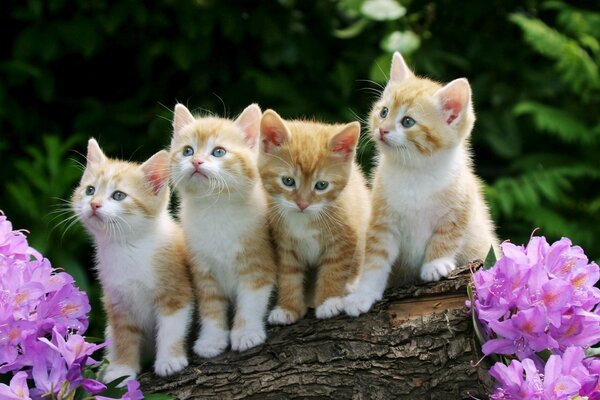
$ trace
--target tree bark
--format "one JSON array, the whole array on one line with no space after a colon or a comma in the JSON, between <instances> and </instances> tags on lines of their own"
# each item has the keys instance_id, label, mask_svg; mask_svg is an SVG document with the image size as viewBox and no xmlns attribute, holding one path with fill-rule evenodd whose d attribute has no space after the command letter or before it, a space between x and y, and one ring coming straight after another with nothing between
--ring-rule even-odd
<instances>
[{"instance_id":1,"label":"tree bark","mask_svg":"<svg viewBox=\"0 0 600 400\"><path fill-rule=\"evenodd\" d=\"M479 358L470 319L466 314L465 301L467 297L466 287L470 279L469 266L456 270L449 278L439 282L389 290L382 301L370 312L357 318L342 316L328 320L318 320L311 314L295 325L284 327L270 327L266 344L242 353L229 352L213 359L192 358L190 367L179 374L164 380L149 372L141 375L142 389L146 392L160 392L172 395L179 399L236 399L245 398L270 399L321 398L344 399L460 399L482 398L486 395L477 370L473 365Z\"/></svg>"}]
</instances>

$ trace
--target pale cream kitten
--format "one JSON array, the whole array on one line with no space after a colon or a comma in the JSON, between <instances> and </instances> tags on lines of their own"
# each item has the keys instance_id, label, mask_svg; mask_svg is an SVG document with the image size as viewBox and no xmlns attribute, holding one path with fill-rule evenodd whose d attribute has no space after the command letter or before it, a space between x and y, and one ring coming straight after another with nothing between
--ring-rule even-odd
<instances>
[{"instance_id":1,"label":"pale cream kitten","mask_svg":"<svg viewBox=\"0 0 600 400\"><path fill-rule=\"evenodd\" d=\"M141 165L107 158L93 138L88 144L87 164L79 186L72 196L73 209L82 223L94 237L96 252L96 268L103 292L103 301L108 320L105 338L113 340L107 347L108 366L103 378L107 383L123 375L133 380L140 370L141 352L145 345L155 343L156 355L154 370L159 376L166 376L182 370L188 365L185 342L192 315L193 295L186 251L181 230L169 215L168 208L169 195L168 182L168 153L161 150Z\"/></svg>"},{"instance_id":2,"label":"pale cream kitten","mask_svg":"<svg viewBox=\"0 0 600 400\"><path fill-rule=\"evenodd\" d=\"M399 53L394 53L390 80L380 98L374 105L370 115L370 131L380 150L379 160L374 176L372 192L372 212L367 241L365 265L357 291L346 298L346 312L352 316L368 311L374 302L380 300L391 272L406 282L418 277L424 281L436 281L446 276L459 265L485 257L491 246L497 246L493 223L482 194L481 185L473 170L468 140L475 120L471 99L471 89L467 80L463 78L452 81L444 86L425 78L416 77L409 69Z\"/></svg>"},{"instance_id":3,"label":"pale cream kitten","mask_svg":"<svg viewBox=\"0 0 600 400\"><path fill-rule=\"evenodd\" d=\"M226 349L230 340L232 350L242 351L261 344L266 340L265 320L269 299L275 280L275 265L266 216L267 200L256 169L257 145L261 112L256 104L247 107L235 121L214 117L195 118L184 105L178 104L175 108L170 156L172 180L181 197L180 217L186 239L190 250L202 329L194 346L195 353L202 357L216 356ZM232 329L229 333L228 310L230 302L234 304L235 310Z\"/></svg>"},{"instance_id":4,"label":"pale cream kitten","mask_svg":"<svg viewBox=\"0 0 600 400\"><path fill-rule=\"evenodd\" d=\"M365 239L370 209L368 190L362 174L354 159L360 128L358 121L341 126L308 121L284 121L273 110L267 110L263 116L261 126L261 149L259 159L259 169L264 186L271 199L269 211L272 230L278 256L278 296L277 307L270 313L269 322L273 324L288 324L296 322L306 313L308 306L314 306L317 318L328 318L339 314L344 309L343 298L356 282L364 256Z\"/></svg>"}]
</instances>

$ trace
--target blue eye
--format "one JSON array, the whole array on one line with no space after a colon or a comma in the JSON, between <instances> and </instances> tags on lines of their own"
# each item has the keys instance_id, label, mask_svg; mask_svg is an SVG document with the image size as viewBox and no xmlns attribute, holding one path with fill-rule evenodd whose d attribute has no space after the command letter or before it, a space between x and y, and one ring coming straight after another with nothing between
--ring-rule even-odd
<instances>
[{"instance_id":1,"label":"blue eye","mask_svg":"<svg viewBox=\"0 0 600 400\"><path fill-rule=\"evenodd\" d=\"M286 176L285 176L283 177L282 178L282 183L286 186L291 187L295 186L295 182L294 178Z\"/></svg>"},{"instance_id":2,"label":"blue eye","mask_svg":"<svg viewBox=\"0 0 600 400\"><path fill-rule=\"evenodd\" d=\"M86 195L90 196L95 194L95 187L90 185L86 187L85 192Z\"/></svg>"},{"instance_id":3,"label":"blue eye","mask_svg":"<svg viewBox=\"0 0 600 400\"><path fill-rule=\"evenodd\" d=\"M192 147L190 146L185 146L183 149L182 154L185 156L192 156L194 153L194 151Z\"/></svg>"},{"instance_id":4,"label":"blue eye","mask_svg":"<svg viewBox=\"0 0 600 400\"><path fill-rule=\"evenodd\" d=\"M403 117L401 121L401 125L405 128L409 128L413 127L416 123L416 122L413 118L406 116L404 117Z\"/></svg>"},{"instance_id":5,"label":"blue eye","mask_svg":"<svg viewBox=\"0 0 600 400\"><path fill-rule=\"evenodd\" d=\"M115 200L117 201L121 201L125 199L127 196L124 192L120 191L115 191L112 195L111 197Z\"/></svg>"},{"instance_id":6,"label":"blue eye","mask_svg":"<svg viewBox=\"0 0 600 400\"><path fill-rule=\"evenodd\" d=\"M222 157L226 154L226 150L224 148L220 147L215 147L217 148L214 148L211 154L215 157Z\"/></svg>"},{"instance_id":7,"label":"blue eye","mask_svg":"<svg viewBox=\"0 0 600 400\"><path fill-rule=\"evenodd\" d=\"M315 185L315 189L320 191L324 190L329 186L329 182L325 181L317 181Z\"/></svg>"},{"instance_id":8,"label":"blue eye","mask_svg":"<svg viewBox=\"0 0 600 400\"><path fill-rule=\"evenodd\" d=\"M383 107L380 112L380 114L379 114L382 119L387 117L388 113L389 113L389 109L387 107Z\"/></svg>"}]
</instances>

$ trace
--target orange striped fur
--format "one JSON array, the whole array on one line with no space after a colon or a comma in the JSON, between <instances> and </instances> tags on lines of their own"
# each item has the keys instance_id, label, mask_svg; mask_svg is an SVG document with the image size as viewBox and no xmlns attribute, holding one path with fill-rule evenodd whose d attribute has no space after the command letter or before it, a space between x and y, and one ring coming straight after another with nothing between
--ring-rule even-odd
<instances>
[{"instance_id":1,"label":"orange striped fur","mask_svg":"<svg viewBox=\"0 0 600 400\"><path fill-rule=\"evenodd\" d=\"M167 208L169 198L168 179L168 154L163 151L156 154L142 165L130 162L109 159L101 151L96 141L91 139L88 148L88 162L79 186L74 192L72 200L76 214L95 239L98 276L103 290L103 301L108 321L106 336L113 340L107 349L108 366L103 379L110 381L125 375L133 379L140 369L140 360L143 343L156 343L155 372L165 377L187 366L185 339L190 321L193 298L187 252L180 227L169 216ZM118 191L124 196L118 200L114 198Z\"/></svg>"},{"instance_id":2,"label":"orange striped fur","mask_svg":"<svg viewBox=\"0 0 600 400\"><path fill-rule=\"evenodd\" d=\"M258 165L263 184L270 197L269 215L278 257L278 294L277 307L270 313L269 322L276 324L294 323L305 314L308 306L315 306L318 318L327 318L338 314L342 309L342 298L356 281L364 256L364 244L369 208L368 190L361 172L353 160L360 131L360 124L332 125L307 121L284 121L271 109L263 115L261 126L261 148ZM316 280L307 282L307 277L315 268ZM323 190L317 189L318 182L326 182L327 187ZM295 180L293 186L286 186L283 181L291 179Z\"/></svg>"},{"instance_id":3,"label":"orange striped fur","mask_svg":"<svg viewBox=\"0 0 600 400\"><path fill-rule=\"evenodd\" d=\"M275 281L275 265L266 216L266 196L261 186L256 167L258 126L262 114L257 105L250 105L235 121L214 117L195 118L182 104L175 108L174 131L170 152L172 179L181 197L180 216L191 255L201 323L201 331L193 349L200 357L212 357L224 351L230 342L233 350L242 351L263 343L266 337L264 324L270 295ZM228 311L230 303L236 306L232 328L229 332Z\"/></svg>"},{"instance_id":4,"label":"orange striped fur","mask_svg":"<svg viewBox=\"0 0 600 400\"><path fill-rule=\"evenodd\" d=\"M406 283L415 280L434 281L446 276L457 266L479 258L484 258L491 247L497 248L494 226L482 194L481 183L474 173L468 141L475 119L471 101L471 89L466 79L458 79L444 86L428 79L417 77L409 70L400 54L396 52L392 65L390 81L370 113L370 132L380 151L379 161L374 176L372 190L372 211L367 242L365 268L356 292L346 298L346 312L352 316L368 310L374 302L380 299L387 283L392 284Z\"/></svg>"}]
</instances>

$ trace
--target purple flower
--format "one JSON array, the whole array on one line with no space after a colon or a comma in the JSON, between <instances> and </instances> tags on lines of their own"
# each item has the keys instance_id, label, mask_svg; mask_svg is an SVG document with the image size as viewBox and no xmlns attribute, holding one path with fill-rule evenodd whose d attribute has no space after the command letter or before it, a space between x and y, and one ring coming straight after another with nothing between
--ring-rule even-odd
<instances>
[{"instance_id":1,"label":"purple flower","mask_svg":"<svg viewBox=\"0 0 600 400\"><path fill-rule=\"evenodd\" d=\"M9 386L0 383L0 398L8 400L11 399L30 399L29 393L29 389L26 382L27 378L27 373L22 371L15 374L12 378Z\"/></svg>"},{"instance_id":2,"label":"purple flower","mask_svg":"<svg viewBox=\"0 0 600 400\"><path fill-rule=\"evenodd\" d=\"M9 386L0 383L0 399L44 399L50 393L58 394L62 388L73 394L83 390L93 394L104 391L106 387L88 374L90 367L97 363L91 357L94 352L107 344L96 345L85 341L83 335L88 326L89 301L86 294L75 287L74 280L69 274L54 269L48 260L29 246L24 231L14 231L10 222L0 213L0 373L13 375ZM129 398L142 398L137 386L129 391Z\"/></svg>"},{"instance_id":3,"label":"purple flower","mask_svg":"<svg viewBox=\"0 0 600 400\"><path fill-rule=\"evenodd\" d=\"M495 353L508 355L515 354L520 359L532 357L537 359L534 353L547 349L560 352L570 345L591 346L600 341L600 315L595 311L600 301L600 290L594 286L600 277L600 270L594 262L590 263L580 247L572 245L571 241L565 237L549 246L544 237L533 236L526 247L506 242L502 244L503 255L491 269L475 271L473 278L474 295L471 306L489 339L483 346L483 352L487 355Z\"/></svg>"},{"instance_id":4,"label":"purple flower","mask_svg":"<svg viewBox=\"0 0 600 400\"><path fill-rule=\"evenodd\" d=\"M140 385L137 380L129 380L127 383L127 391L119 400L143 400L144 396L140 389L139 390ZM115 400L112 398L101 396L96 396L96 400Z\"/></svg>"}]
</instances>

